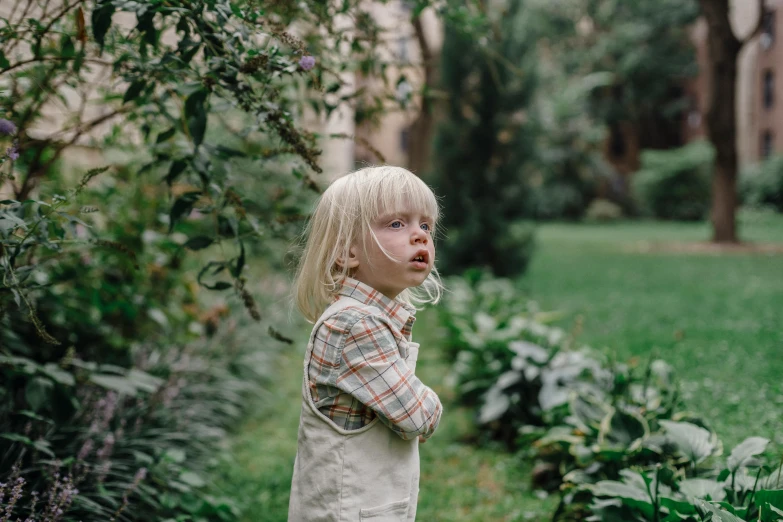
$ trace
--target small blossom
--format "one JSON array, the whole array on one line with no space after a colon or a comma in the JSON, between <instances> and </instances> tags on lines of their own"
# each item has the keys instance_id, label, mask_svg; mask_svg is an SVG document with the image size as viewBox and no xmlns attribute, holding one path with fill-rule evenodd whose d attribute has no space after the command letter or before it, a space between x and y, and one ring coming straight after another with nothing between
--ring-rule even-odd
<instances>
[{"instance_id":1,"label":"small blossom","mask_svg":"<svg viewBox=\"0 0 783 522\"><path fill-rule=\"evenodd\" d=\"M83 444L77 456L78 460L85 460L92 450L94 445L93 440L88 438Z\"/></svg>"},{"instance_id":2,"label":"small blossom","mask_svg":"<svg viewBox=\"0 0 783 522\"><path fill-rule=\"evenodd\" d=\"M135 487L136 486L146 478L147 472L147 468L141 467L135 474L133 483Z\"/></svg>"},{"instance_id":3,"label":"small blossom","mask_svg":"<svg viewBox=\"0 0 783 522\"><path fill-rule=\"evenodd\" d=\"M305 55L300 58L299 63L300 66L303 70L308 71L312 69L316 65L316 61L314 57L309 55Z\"/></svg>"},{"instance_id":4,"label":"small blossom","mask_svg":"<svg viewBox=\"0 0 783 522\"><path fill-rule=\"evenodd\" d=\"M16 125L12 122L4 118L0 118L0 134L8 135L12 135L16 133L17 129Z\"/></svg>"},{"instance_id":5,"label":"small blossom","mask_svg":"<svg viewBox=\"0 0 783 522\"><path fill-rule=\"evenodd\" d=\"M6 153L7 157L13 161L19 160L18 159L20 155L17 147L15 146L7 148Z\"/></svg>"},{"instance_id":6,"label":"small blossom","mask_svg":"<svg viewBox=\"0 0 783 522\"><path fill-rule=\"evenodd\" d=\"M99 460L106 460L110 456L115 443L115 438L112 433L108 433L105 438L102 448L97 452L97 456Z\"/></svg>"}]
</instances>

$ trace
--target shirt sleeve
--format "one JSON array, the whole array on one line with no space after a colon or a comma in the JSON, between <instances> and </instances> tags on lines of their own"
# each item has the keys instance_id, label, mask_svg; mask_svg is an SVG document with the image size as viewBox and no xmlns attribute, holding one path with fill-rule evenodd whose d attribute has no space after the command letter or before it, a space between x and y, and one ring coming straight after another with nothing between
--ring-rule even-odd
<instances>
[{"instance_id":1,"label":"shirt sleeve","mask_svg":"<svg viewBox=\"0 0 783 522\"><path fill-rule=\"evenodd\" d=\"M442 412L442 406L436 393L420 381L401 356L396 340L388 324L380 317L369 315L356 322L347 336L340 363L340 374L336 381L336 387L342 391L349 394L374 411L385 425L406 441L421 436L428 439L437 428Z\"/></svg>"}]
</instances>

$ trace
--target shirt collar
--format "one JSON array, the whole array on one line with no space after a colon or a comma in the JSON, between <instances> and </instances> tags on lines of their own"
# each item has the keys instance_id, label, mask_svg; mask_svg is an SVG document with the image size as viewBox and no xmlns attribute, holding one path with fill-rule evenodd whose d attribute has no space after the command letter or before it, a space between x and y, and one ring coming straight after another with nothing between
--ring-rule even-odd
<instances>
[{"instance_id":1,"label":"shirt collar","mask_svg":"<svg viewBox=\"0 0 783 522\"><path fill-rule=\"evenodd\" d=\"M415 307L397 300L389 298L365 283L349 277L346 277L337 293L338 296L344 296L352 298L364 304L378 307L383 312L388 316L394 325L401 331L407 328L409 330L415 320Z\"/></svg>"}]
</instances>

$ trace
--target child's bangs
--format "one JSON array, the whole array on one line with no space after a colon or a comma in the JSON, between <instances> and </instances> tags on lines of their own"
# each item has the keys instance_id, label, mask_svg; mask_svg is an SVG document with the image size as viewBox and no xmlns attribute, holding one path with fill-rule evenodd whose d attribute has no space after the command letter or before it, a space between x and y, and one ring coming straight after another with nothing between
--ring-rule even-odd
<instances>
[{"instance_id":1,"label":"child's bangs","mask_svg":"<svg viewBox=\"0 0 783 522\"><path fill-rule=\"evenodd\" d=\"M401 169L381 177L378 183L373 186L375 194L370 194L370 201L378 202L369 218L374 221L382 216L399 213L414 211L421 213L435 222L439 219L439 210L437 201L433 193L425 183L411 173Z\"/></svg>"}]
</instances>

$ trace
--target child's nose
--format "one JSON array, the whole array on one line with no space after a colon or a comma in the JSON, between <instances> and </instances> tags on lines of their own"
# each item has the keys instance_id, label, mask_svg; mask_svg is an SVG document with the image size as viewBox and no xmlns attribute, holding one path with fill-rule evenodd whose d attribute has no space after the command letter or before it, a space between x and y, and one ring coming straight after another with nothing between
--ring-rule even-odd
<instances>
[{"instance_id":1,"label":"child's nose","mask_svg":"<svg viewBox=\"0 0 783 522\"><path fill-rule=\"evenodd\" d=\"M427 235L424 231L420 230L413 232L412 238L412 242L415 243L419 243L427 244L428 240Z\"/></svg>"}]
</instances>

